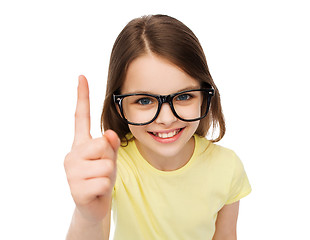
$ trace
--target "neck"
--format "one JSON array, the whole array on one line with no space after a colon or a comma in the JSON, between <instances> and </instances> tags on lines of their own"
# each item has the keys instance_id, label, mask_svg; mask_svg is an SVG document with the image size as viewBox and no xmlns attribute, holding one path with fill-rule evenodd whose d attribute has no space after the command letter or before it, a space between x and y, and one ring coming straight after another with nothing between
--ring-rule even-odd
<instances>
[{"instance_id":1,"label":"neck","mask_svg":"<svg viewBox=\"0 0 310 240\"><path fill-rule=\"evenodd\" d=\"M192 137L183 149L177 154L173 156L166 156L162 155L154 154L151 149L144 149L138 141L135 141L138 149L140 153L147 162L155 168L161 171L173 171L181 168L187 164L191 157L194 151L195 146L195 142L194 137Z\"/></svg>"}]
</instances>

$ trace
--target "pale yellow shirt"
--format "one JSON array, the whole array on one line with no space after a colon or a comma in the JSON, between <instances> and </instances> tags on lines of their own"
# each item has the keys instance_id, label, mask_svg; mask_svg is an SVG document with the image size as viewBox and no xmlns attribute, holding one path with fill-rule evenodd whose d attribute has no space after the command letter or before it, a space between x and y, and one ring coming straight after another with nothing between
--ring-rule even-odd
<instances>
[{"instance_id":1,"label":"pale yellow shirt","mask_svg":"<svg viewBox=\"0 0 310 240\"><path fill-rule=\"evenodd\" d=\"M195 136L195 151L187 164L178 170L166 172L158 170L152 166L142 157L137 148L134 141L130 141L128 146L119 149L117 164L117 178L113 194L112 208L115 225L114 240L211 240L215 231L215 224L218 212L223 206L237 201L251 192L251 187L241 161L233 151L215 144L202 137Z\"/></svg>"}]
</instances>

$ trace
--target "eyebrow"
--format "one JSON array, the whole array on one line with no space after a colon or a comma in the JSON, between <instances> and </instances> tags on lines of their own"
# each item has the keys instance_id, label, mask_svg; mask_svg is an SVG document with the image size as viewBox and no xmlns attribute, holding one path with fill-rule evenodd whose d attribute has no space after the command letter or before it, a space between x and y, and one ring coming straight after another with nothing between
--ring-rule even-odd
<instances>
[{"instance_id":1,"label":"eyebrow","mask_svg":"<svg viewBox=\"0 0 310 240\"><path fill-rule=\"evenodd\" d=\"M161 94L156 94L153 92L147 91L143 91L139 90L141 91L136 91L124 93L122 94L144 94L159 95L163 95ZM199 86L195 87L192 86L184 88L178 90L175 92L168 94L168 95L180 92L189 90L200 89L201 87Z\"/></svg>"}]
</instances>

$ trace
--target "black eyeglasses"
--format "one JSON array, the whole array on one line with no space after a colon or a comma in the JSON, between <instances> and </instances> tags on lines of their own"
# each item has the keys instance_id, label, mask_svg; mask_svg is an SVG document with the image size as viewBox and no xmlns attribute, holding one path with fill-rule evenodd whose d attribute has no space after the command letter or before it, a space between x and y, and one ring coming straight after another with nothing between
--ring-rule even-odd
<instances>
[{"instance_id":1,"label":"black eyeglasses","mask_svg":"<svg viewBox=\"0 0 310 240\"><path fill-rule=\"evenodd\" d=\"M168 95L158 95L139 93L119 95L113 94L113 100L118 106L122 117L128 124L135 125L146 125L151 123L157 118L164 103L168 103L174 115L179 119L183 121L190 122L203 119L207 114L209 110L211 99L214 94L214 88L206 88L204 89L195 89L183 91Z\"/></svg>"}]
</instances>

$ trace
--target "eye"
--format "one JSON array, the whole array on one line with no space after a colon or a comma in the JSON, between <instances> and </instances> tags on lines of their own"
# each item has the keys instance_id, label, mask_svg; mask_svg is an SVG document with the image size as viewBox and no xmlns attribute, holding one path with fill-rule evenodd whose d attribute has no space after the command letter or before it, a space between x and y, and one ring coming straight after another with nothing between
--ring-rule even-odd
<instances>
[{"instance_id":1,"label":"eye","mask_svg":"<svg viewBox=\"0 0 310 240\"><path fill-rule=\"evenodd\" d=\"M140 104L141 105L148 105L153 103L152 99L146 97L142 97L144 98L137 99L136 103Z\"/></svg>"},{"instance_id":2,"label":"eye","mask_svg":"<svg viewBox=\"0 0 310 240\"><path fill-rule=\"evenodd\" d=\"M193 97L189 94L181 94L177 96L176 95L176 100L178 101L182 101L189 100Z\"/></svg>"}]
</instances>

